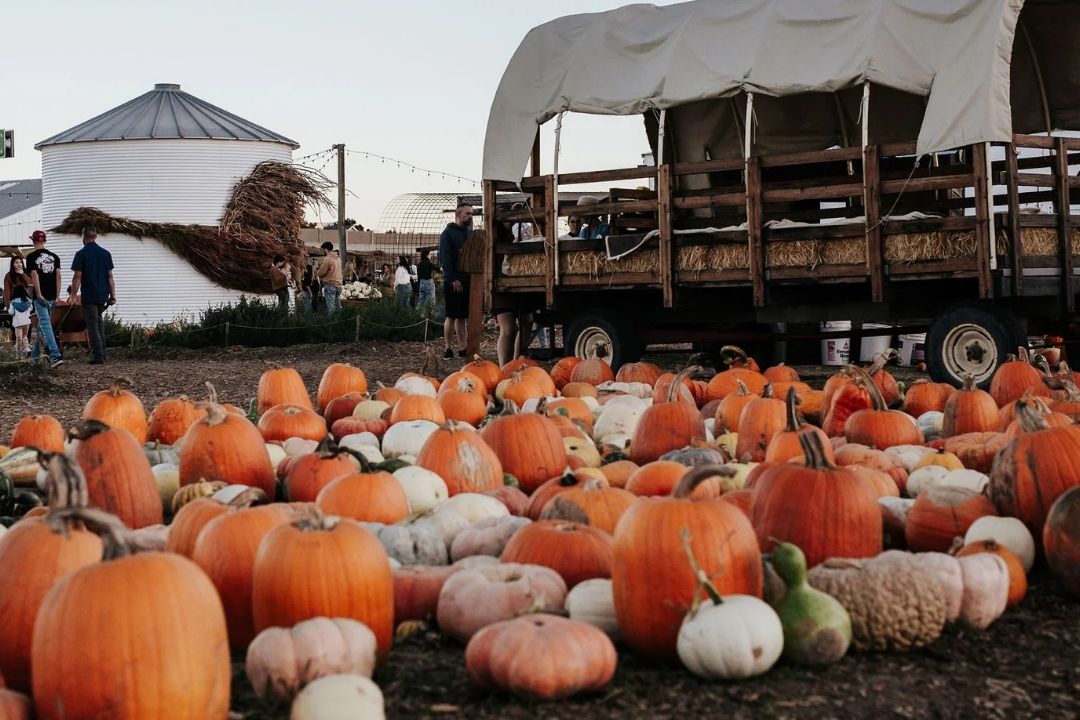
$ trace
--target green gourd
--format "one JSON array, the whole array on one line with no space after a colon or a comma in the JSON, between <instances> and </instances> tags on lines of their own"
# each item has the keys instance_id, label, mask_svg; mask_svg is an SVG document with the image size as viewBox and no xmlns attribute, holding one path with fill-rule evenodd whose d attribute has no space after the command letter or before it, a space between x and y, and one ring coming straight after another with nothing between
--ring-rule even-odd
<instances>
[{"instance_id":1,"label":"green gourd","mask_svg":"<svg viewBox=\"0 0 1080 720\"><path fill-rule=\"evenodd\" d=\"M807 581L806 557L799 547L791 543L781 542L776 545L772 554L772 565L786 585L786 592L772 604L784 629L784 645L783 656L790 661L802 665L822 666L831 664L841 659L847 651L852 641L851 617L841 603L831 596L810 586Z\"/></svg>"}]
</instances>

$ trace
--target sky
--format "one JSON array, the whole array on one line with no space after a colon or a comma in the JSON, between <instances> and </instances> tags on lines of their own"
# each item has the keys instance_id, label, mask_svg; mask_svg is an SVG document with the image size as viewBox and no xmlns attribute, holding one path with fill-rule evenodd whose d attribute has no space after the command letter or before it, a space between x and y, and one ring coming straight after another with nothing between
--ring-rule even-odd
<instances>
[{"instance_id":1,"label":"sky","mask_svg":"<svg viewBox=\"0 0 1080 720\"><path fill-rule=\"evenodd\" d=\"M504 69L524 35L535 26L563 15L611 9L627 3L616 0L265 0L185 0L181 2L147 2L143 0L38 0L7 7L1 55L6 66L0 97L0 126L16 131L16 158L0 159L0 180L40 177L40 154L32 145L152 89L155 83L172 82L198 97L299 142L297 158L324 150L335 143L472 179L479 179L488 110ZM351 154L346 166L347 215L376 230L384 207L397 194L409 192L478 192L480 188ZM573 115L564 121L561 172L636 165L647 148L640 118L604 118ZM551 167L551 122L543 139L545 172ZM337 167L331 162L324 170L333 176Z\"/></svg>"}]
</instances>

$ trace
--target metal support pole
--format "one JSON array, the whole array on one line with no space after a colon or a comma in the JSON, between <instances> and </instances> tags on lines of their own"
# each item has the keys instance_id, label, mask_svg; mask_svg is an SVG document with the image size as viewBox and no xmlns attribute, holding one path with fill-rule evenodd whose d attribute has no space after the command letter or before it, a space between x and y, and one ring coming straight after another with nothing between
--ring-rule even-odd
<instances>
[{"instance_id":1,"label":"metal support pole","mask_svg":"<svg viewBox=\"0 0 1080 720\"><path fill-rule=\"evenodd\" d=\"M333 147L337 150L338 188L337 216L340 260L344 278L344 265L347 259L347 230L345 226L346 209L345 158L345 144L337 144Z\"/></svg>"}]
</instances>

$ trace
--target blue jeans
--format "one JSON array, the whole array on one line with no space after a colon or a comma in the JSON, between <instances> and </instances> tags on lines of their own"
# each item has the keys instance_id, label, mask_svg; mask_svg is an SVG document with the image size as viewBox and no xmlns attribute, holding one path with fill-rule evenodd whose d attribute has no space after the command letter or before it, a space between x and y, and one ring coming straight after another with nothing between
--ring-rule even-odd
<instances>
[{"instance_id":1,"label":"blue jeans","mask_svg":"<svg viewBox=\"0 0 1080 720\"><path fill-rule=\"evenodd\" d=\"M409 307L412 294L412 289L411 284L406 285L404 284L395 286L395 295L398 307Z\"/></svg>"},{"instance_id":2,"label":"blue jeans","mask_svg":"<svg viewBox=\"0 0 1080 720\"><path fill-rule=\"evenodd\" d=\"M421 279L419 282L419 295L417 304L417 308L421 309L428 305L434 308L436 301L436 295L434 279Z\"/></svg>"},{"instance_id":3,"label":"blue jeans","mask_svg":"<svg viewBox=\"0 0 1080 720\"><path fill-rule=\"evenodd\" d=\"M60 359L61 355L51 323L51 313L55 305L55 301L40 299L34 299L33 304L35 313L38 319L38 341L33 344L31 355L31 359L36 362L40 356L41 343L45 344L51 360L55 361Z\"/></svg>"},{"instance_id":4,"label":"blue jeans","mask_svg":"<svg viewBox=\"0 0 1080 720\"><path fill-rule=\"evenodd\" d=\"M326 308L327 314L333 314L341 309L340 300L340 296L342 291L341 287L326 284L323 288L323 293L326 303Z\"/></svg>"}]
</instances>

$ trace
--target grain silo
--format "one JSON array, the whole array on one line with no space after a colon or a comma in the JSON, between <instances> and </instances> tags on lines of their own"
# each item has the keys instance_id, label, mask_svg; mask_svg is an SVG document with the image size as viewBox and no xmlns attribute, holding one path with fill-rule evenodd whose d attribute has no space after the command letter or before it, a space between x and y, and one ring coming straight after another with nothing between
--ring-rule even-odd
<instances>
[{"instance_id":1,"label":"grain silo","mask_svg":"<svg viewBox=\"0 0 1080 720\"><path fill-rule=\"evenodd\" d=\"M152 223L217 226L235 184L265 160L289 163L298 143L188 94L175 84L158 84L149 92L35 145L42 152L43 224L47 229L59 225L75 208L92 207L114 216ZM126 322L149 324L197 315L200 310L238 298L241 293L214 281L160 242L113 232L99 237L99 243L113 254L119 302L114 312ZM49 247L62 257L65 283L70 279L70 262L82 239L72 235L51 235Z\"/></svg>"}]
</instances>

